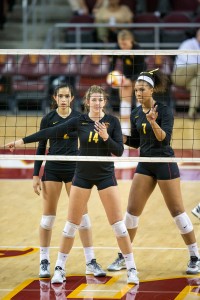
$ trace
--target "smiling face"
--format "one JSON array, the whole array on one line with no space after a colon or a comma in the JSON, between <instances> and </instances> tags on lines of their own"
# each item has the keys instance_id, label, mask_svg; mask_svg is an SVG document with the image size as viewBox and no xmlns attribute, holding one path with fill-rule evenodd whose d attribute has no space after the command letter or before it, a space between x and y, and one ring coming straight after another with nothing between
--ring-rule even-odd
<instances>
[{"instance_id":1,"label":"smiling face","mask_svg":"<svg viewBox=\"0 0 200 300\"><path fill-rule=\"evenodd\" d=\"M54 99L56 102L58 106L58 108L65 109L70 107L70 105L74 98L71 94L71 92L69 88L67 87L61 87L63 88L59 88L56 95L54 95Z\"/></svg>"},{"instance_id":2,"label":"smiling face","mask_svg":"<svg viewBox=\"0 0 200 300\"><path fill-rule=\"evenodd\" d=\"M150 103L152 99L153 89L148 83L142 80L138 80L140 81L136 81L134 91L135 89L135 95L138 102L144 107L150 107Z\"/></svg>"},{"instance_id":3,"label":"smiling face","mask_svg":"<svg viewBox=\"0 0 200 300\"><path fill-rule=\"evenodd\" d=\"M87 101L87 105L89 108L90 113L97 114L98 112L98 114L102 112L104 107L105 107L106 101L106 99L105 99L103 94L101 93L92 93Z\"/></svg>"}]
</instances>

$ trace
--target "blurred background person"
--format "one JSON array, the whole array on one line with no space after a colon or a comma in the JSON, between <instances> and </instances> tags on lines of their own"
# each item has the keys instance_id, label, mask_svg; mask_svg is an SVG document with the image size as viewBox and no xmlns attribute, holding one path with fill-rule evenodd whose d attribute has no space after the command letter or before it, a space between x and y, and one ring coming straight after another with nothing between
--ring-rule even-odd
<instances>
[{"instance_id":1,"label":"blurred background person","mask_svg":"<svg viewBox=\"0 0 200 300\"><path fill-rule=\"evenodd\" d=\"M145 56L141 55L121 55L117 56L113 55L111 59L110 66L110 71L119 70L123 74L123 78L121 84L119 85L117 90L112 89L112 85L110 90L111 96L111 101L115 102L117 97L119 104L119 113L121 120L121 125L123 134L129 134L130 128L130 114L133 106L138 105L135 101L134 93L134 89L135 81L138 76L145 68ZM139 44L135 40L134 36L131 31L123 29L123 30L119 31L117 38L117 49L126 50L139 50L140 48Z\"/></svg>"},{"instance_id":2,"label":"blurred background person","mask_svg":"<svg viewBox=\"0 0 200 300\"><path fill-rule=\"evenodd\" d=\"M190 99L188 115L189 118L195 118L197 114L197 111L200 106L200 54L198 55L178 54L175 60L174 67L171 78L173 83L178 86L186 87L190 92ZM200 27L196 31L196 32L194 37L183 41L179 47L179 50L200 50Z\"/></svg>"},{"instance_id":3,"label":"blurred background person","mask_svg":"<svg viewBox=\"0 0 200 300\"><path fill-rule=\"evenodd\" d=\"M105 43L112 42L116 42L117 40L117 34L119 30L120 29L115 27L116 24L125 23L132 23L133 21L134 14L133 13L128 6L120 4L120 0L108 0L108 2L106 6L104 6L104 5L97 10L94 17L95 19L95 23L106 23L111 25L114 27L105 28L107 27L98 27L97 30L97 37L99 42L103 42Z\"/></svg>"}]
</instances>

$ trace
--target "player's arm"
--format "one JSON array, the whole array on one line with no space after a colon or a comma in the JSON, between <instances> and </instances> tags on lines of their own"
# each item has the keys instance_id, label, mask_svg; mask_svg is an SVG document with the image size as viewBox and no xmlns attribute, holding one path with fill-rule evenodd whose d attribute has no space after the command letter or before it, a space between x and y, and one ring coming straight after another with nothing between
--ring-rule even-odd
<instances>
[{"instance_id":1,"label":"player's arm","mask_svg":"<svg viewBox=\"0 0 200 300\"><path fill-rule=\"evenodd\" d=\"M52 138L63 138L64 135L76 130L78 125L78 121L79 117L75 117L61 124L54 127L47 128L39 131L33 134L16 141L11 142L5 145L6 147L10 148L10 151L13 152L15 148L17 148L23 145L28 143L37 142L42 140L46 140Z\"/></svg>"},{"instance_id":2,"label":"player's arm","mask_svg":"<svg viewBox=\"0 0 200 300\"><path fill-rule=\"evenodd\" d=\"M135 148L139 148L140 144L140 136L138 131L137 130L135 122L135 114L131 114L130 120L131 122L131 135L129 136L123 135L123 140L124 144L130 147Z\"/></svg>"},{"instance_id":3,"label":"player's arm","mask_svg":"<svg viewBox=\"0 0 200 300\"><path fill-rule=\"evenodd\" d=\"M112 122L115 122L114 127L114 129L112 133L112 136L109 136L107 130L105 123L95 122L95 130L102 139L107 147L108 151L112 154L116 156L121 156L123 153L124 149L122 136L121 127L118 119L117 118L113 118Z\"/></svg>"},{"instance_id":4,"label":"player's arm","mask_svg":"<svg viewBox=\"0 0 200 300\"><path fill-rule=\"evenodd\" d=\"M41 188L41 184L39 176L40 171L43 161L41 160L35 160L34 163L33 180L33 186L34 192L38 195L40 195ZM39 142L36 152L36 155L45 155L46 151L47 140L43 140ZM46 128L48 128L48 126L47 122L46 117L44 117L41 122L40 126L40 130L42 130Z\"/></svg>"}]
</instances>

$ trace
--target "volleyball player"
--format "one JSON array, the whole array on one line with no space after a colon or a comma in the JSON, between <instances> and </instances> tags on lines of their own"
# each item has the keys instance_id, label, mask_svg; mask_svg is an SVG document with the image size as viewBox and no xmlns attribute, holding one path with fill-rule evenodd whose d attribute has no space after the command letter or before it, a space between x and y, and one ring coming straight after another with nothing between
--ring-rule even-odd
<instances>
[{"instance_id":1,"label":"volleyball player","mask_svg":"<svg viewBox=\"0 0 200 300\"><path fill-rule=\"evenodd\" d=\"M119 247L123 254L128 272L127 273L127 282L138 284L139 281L133 255L129 236L123 220L118 189L114 171L114 162L84 161L78 161L76 167L75 174L72 181L72 186L70 192L69 201L68 218L64 228L52 283L62 283L65 279L65 265L74 241L75 233L80 223L83 214L91 193L92 187L96 185L110 224L116 236ZM46 139L53 136L59 140L66 134L70 135L70 132L77 131L80 142L80 156L111 156L112 154L116 156L121 156L124 149L121 129L119 121L116 117L105 114L104 110L107 100L107 96L105 92L101 87L94 85L89 88L85 96L85 103L88 108L88 113L71 119L60 125L50 128L44 129L34 134L14 142L9 143L6 145L11 150L24 144Z\"/></svg>"},{"instance_id":2,"label":"volleyball player","mask_svg":"<svg viewBox=\"0 0 200 300\"><path fill-rule=\"evenodd\" d=\"M138 227L139 218L144 208L147 201L157 184L158 184L167 206L184 241L187 246L190 258L186 272L188 274L196 274L200 273L200 264L198 248L192 224L189 217L185 211L181 194L179 169L177 163L169 162L171 163L139 162L136 169L129 195L127 211L124 220L130 236L131 241L133 241ZM138 101L141 105L133 110L131 114L131 136L124 136L124 141L126 145L136 148L140 147L140 157L174 157L174 152L170 145L171 138L174 120L171 109L163 104L155 101L152 94L158 92L163 92L167 82L166 78L158 69L147 72L142 72L137 79L135 86L135 95ZM107 269L111 271L115 271L125 268L124 263L123 254L119 254L118 258Z\"/></svg>"},{"instance_id":3,"label":"volleyball player","mask_svg":"<svg viewBox=\"0 0 200 300\"><path fill-rule=\"evenodd\" d=\"M39 175L42 162L41 160L34 163L33 186L35 193L39 195L42 189L42 216L39 229L40 245L40 266L39 277L42 278L50 277L50 255L49 251L53 225L56 217L57 207L63 184L64 183L68 196L70 192L71 184L76 165L76 161L46 161L43 175L40 183ZM54 127L80 115L80 113L72 109L71 108L73 103L74 97L73 91L71 86L67 84L63 84L55 87L53 98L53 110L45 116L43 118L40 125L40 130L47 128ZM87 212L87 206L83 212L81 223L79 227L79 233L83 246L87 267L95 276L105 276L106 274L96 262L92 244L91 222ZM61 139L49 138L49 146L48 155L78 155L78 141L77 132L73 132L68 135L66 133ZM46 151L48 139L44 139L39 142L36 154L39 155L44 155Z\"/></svg>"}]
</instances>

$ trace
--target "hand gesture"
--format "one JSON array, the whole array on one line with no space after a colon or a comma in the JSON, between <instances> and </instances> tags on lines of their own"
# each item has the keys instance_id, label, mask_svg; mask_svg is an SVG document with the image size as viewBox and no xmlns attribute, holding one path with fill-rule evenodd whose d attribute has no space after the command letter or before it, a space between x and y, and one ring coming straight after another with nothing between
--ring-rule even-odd
<instances>
[{"instance_id":1,"label":"hand gesture","mask_svg":"<svg viewBox=\"0 0 200 300\"><path fill-rule=\"evenodd\" d=\"M107 140L109 136L107 132L107 128L105 124L106 123L95 122L95 132L97 132L100 137L105 141Z\"/></svg>"},{"instance_id":2,"label":"hand gesture","mask_svg":"<svg viewBox=\"0 0 200 300\"><path fill-rule=\"evenodd\" d=\"M156 121L157 117L158 117L157 106L153 107L152 107L148 113L147 112L146 117L150 124Z\"/></svg>"},{"instance_id":3,"label":"hand gesture","mask_svg":"<svg viewBox=\"0 0 200 300\"><path fill-rule=\"evenodd\" d=\"M24 145L24 143L22 139L19 140L15 141L13 141L11 142L6 144L5 147L8 148L9 148L10 152L14 152L15 148L17 148L23 145Z\"/></svg>"}]
</instances>

